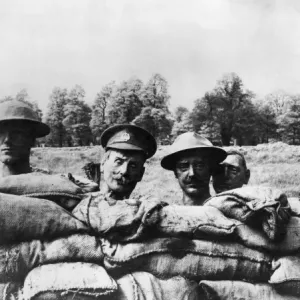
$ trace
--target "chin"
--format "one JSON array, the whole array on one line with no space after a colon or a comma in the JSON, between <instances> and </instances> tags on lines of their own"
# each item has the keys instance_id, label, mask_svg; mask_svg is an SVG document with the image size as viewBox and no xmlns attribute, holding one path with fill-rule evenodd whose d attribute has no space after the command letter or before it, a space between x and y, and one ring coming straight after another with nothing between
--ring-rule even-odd
<instances>
[{"instance_id":1,"label":"chin","mask_svg":"<svg viewBox=\"0 0 300 300\"><path fill-rule=\"evenodd\" d=\"M190 189L186 191L187 194L194 197L197 196L201 196L204 192L204 191L196 189Z\"/></svg>"}]
</instances>

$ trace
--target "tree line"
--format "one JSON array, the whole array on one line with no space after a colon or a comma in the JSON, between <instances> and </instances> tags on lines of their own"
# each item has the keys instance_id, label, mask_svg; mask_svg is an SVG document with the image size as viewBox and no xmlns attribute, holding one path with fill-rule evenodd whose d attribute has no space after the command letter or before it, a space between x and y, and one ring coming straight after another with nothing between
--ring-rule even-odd
<instances>
[{"instance_id":1,"label":"tree line","mask_svg":"<svg viewBox=\"0 0 300 300\"><path fill-rule=\"evenodd\" d=\"M22 89L14 98L29 103L38 114L39 118L49 125L51 129L51 133L41 141L47 146L62 147L93 145L99 144L102 132L111 125L126 123L136 124L150 131L160 143L166 144L172 142L179 134L193 130L205 136L215 144L227 146L233 143L240 145L253 145L277 141L281 141L296 145L300 144L300 95L291 95L281 91L267 95L262 99L255 96L254 92L245 88L241 78L236 73L228 73L218 80L214 88L195 100L194 107L190 110L183 106L178 106L172 114L170 110L170 98L167 81L161 74L153 74L146 83L137 78L131 78L120 83L113 81L103 86L96 96L91 106L86 103L86 97L84 88L78 84L69 90L65 88L55 87L50 95L47 110L44 116L36 102L32 102L26 90ZM12 99L9 95L3 100Z\"/></svg>"}]
</instances>

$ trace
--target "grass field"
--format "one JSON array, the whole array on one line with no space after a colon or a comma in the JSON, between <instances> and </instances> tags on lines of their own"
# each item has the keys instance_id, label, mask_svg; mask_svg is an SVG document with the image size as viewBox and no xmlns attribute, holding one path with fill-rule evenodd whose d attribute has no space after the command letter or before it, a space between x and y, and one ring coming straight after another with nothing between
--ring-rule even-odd
<instances>
[{"instance_id":1,"label":"grass field","mask_svg":"<svg viewBox=\"0 0 300 300\"><path fill-rule=\"evenodd\" d=\"M283 143L276 143L272 144L264 144L253 147L236 147L234 148L244 153L251 172L251 176L249 184L255 186L260 185L279 188L290 196L299 196L300 186L300 146L290 146ZM99 162L103 150L98 146L94 147L70 148L36 148L32 150L32 154L31 161L34 166L48 169L56 173L65 173L69 172L74 174L83 175L82 167L88 162ZM139 183L132 196L143 195L151 195L172 203L180 203L181 197L181 192L172 172L165 170L160 167L160 160L167 152L167 146L160 146L155 156L150 159L146 164L146 171L142 182Z\"/></svg>"}]
</instances>

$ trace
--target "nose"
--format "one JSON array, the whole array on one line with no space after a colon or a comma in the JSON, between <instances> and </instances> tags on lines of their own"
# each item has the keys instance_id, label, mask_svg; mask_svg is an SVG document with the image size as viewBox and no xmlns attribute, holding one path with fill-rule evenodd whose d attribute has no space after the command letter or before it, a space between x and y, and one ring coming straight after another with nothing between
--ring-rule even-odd
<instances>
[{"instance_id":1,"label":"nose","mask_svg":"<svg viewBox=\"0 0 300 300\"><path fill-rule=\"evenodd\" d=\"M188 174L190 177L194 176L194 170L193 165L190 165L189 167Z\"/></svg>"},{"instance_id":2,"label":"nose","mask_svg":"<svg viewBox=\"0 0 300 300\"><path fill-rule=\"evenodd\" d=\"M129 163L125 162L120 166L119 172L121 172L119 173L123 175L127 174L128 170L128 164Z\"/></svg>"},{"instance_id":3,"label":"nose","mask_svg":"<svg viewBox=\"0 0 300 300\"><path fill-rule=\"evenodd\" d=\"M9 143L11 140L11 136L9 132L5 132L7 133L3 133L1 137L2 144L3 143Z\"/></svg>"},{"instance_id":4,"label":"nose","mask_svg":"<svg viewBox=\"0 0 300 300\"><path fill-rule=\"evenodd\" d=\"M224 173L225 177L228 177L229 175L229 170L227 166L224 166Z\"/></svg>"}]
</instances>

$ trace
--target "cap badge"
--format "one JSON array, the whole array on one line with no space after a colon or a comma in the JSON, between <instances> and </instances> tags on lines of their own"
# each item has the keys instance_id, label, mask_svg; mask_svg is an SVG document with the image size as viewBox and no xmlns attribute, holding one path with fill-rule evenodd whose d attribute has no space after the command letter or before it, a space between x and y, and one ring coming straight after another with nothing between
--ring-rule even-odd
<instances>
[{"instance_id":1,"label":"cap badge","mask_svg":"<svg viewBox=\"0 0 300 300\"><path fill-rule=\"evenodd\" d=\"M130 134L126 132L123 133L117 138L118 142L125 142L129 140L130 140Z\"/></svg>"}]
</instances>

